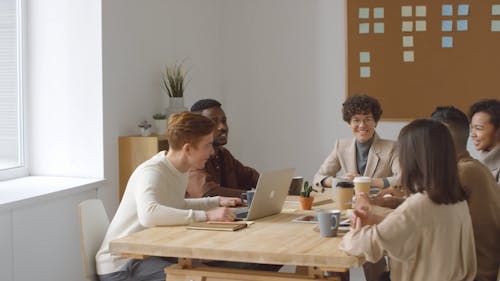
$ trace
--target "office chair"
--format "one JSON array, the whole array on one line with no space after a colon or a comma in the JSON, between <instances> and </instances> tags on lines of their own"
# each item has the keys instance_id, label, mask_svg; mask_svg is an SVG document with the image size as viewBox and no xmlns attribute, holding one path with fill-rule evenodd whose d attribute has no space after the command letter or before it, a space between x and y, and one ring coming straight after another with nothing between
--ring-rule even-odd
<instances>
[{"instance_id":1,"label":"office chair","mask_svg":"<svg viewBox=\"0 0 500 281\"><path fill-rule=\"evenodd\" d=\"M81 248L83 268L83 272L85 280L90 281L100 281L96 272L96 265L95 256L100 247L109 226L109 220L101 200L97 199L92 199L81 202L78 206L78 212L80 231Z\"/></svg>"}]
</instances>

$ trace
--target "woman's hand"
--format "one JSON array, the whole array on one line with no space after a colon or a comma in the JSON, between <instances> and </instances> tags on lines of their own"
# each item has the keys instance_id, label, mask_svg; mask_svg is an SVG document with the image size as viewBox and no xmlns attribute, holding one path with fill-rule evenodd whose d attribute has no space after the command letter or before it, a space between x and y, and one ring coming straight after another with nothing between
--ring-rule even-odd
<instances>
[{"instance_id":1,"label":"woman's hand","mask_svg":"<svg viewBox=\"0 0 500 281\"><path fill-rule=\"evenodd\" d=\"M242 205L242 201L240 198L234 197L220 197L219 204L220 206L225 207L231 207L240 206Z\"/></svg>"}]
</instances>

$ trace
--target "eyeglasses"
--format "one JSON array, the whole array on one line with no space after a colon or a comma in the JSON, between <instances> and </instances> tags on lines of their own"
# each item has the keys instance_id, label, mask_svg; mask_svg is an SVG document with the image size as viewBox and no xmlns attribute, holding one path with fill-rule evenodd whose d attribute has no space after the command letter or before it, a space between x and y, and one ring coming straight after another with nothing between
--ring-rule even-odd
<instances>
[{"instance_id":1,"label":"eyeglasses","mask_svg":"<svg viewBox=\"0 0 500 281\"><path fill-rule=\"evenodd\" d=\"M375 124L375 120L372 118L367 118L362 120L356 119L352 119L350 123L350 124L354 126L358 126L362 124L360 123L363 123L368 126L374 125Z\"/></svg>"}]
</instances>

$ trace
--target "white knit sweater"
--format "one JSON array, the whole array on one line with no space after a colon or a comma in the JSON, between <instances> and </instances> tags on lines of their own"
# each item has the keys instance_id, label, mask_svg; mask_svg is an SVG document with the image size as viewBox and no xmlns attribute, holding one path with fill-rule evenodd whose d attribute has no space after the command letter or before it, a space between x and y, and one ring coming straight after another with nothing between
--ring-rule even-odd
<instances>
[{"instance_id":1,"label":"white knit sweater","mask_svg":"<svg viewBox=\"0 0 500 281\"><path fill-rule=\"evenodd\" d=\"M115 272L122 268L130 260L110 253L109 248L110 241L142 230L148 227L189 224L194 221L206 221L205 211L219 206L219 197L191 199L185 199L185 193L188 181L188 173L180 173L166 157L164 150L136 168L129 180L123 197L119 207L109 227L101 247L96 256L97 270L99 275Z\"/></svg>"}]
</instances>

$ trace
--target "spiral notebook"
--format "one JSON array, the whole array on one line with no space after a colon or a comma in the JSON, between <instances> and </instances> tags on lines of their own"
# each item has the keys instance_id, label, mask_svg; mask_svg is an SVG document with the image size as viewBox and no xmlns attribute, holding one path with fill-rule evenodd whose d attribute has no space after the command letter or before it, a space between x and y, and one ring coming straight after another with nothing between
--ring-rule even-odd
<instances>
[{"instance_id":1,"label":"spiral notebook","mask_svg":"<svg viewBox=\"0 0 500 281\"><path fill-rule=\"evenodd\" d=\"M245 222L197 222L187 226L187 229L202 230L206 230L225 231L236 231L243 228L247 227L247 223Z\"/></svg>"}]
</instances>

